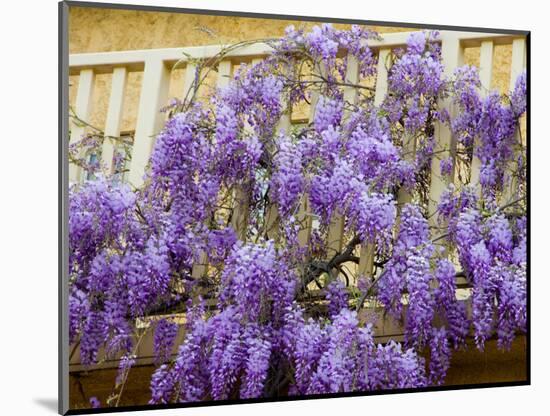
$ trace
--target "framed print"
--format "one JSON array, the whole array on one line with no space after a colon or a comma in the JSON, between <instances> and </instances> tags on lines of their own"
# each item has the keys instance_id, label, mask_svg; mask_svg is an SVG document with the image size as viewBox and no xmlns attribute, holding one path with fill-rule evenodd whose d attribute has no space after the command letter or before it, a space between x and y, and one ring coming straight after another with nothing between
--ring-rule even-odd
<instances>
[{"instance_id":1,"label":"framed print","mask_svg":"<svg viewBox=\"0 0 550 416\"><path fill-rule=\"evenodd\" d=\"M530 384L529 271L529 31L522 31L259 14L65 1L59 4L60 30L60 414L228 404Z\"/></svg>"}]
</instances>

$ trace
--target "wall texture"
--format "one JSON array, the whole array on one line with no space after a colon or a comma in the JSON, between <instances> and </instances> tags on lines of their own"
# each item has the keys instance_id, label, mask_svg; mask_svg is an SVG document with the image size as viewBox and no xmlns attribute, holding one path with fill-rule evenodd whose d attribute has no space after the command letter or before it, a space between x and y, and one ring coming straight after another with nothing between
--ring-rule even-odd
<instances>
[{"instance_id":1,"label":"wall texture","mask_svg":"<svg viewBox=\"0 0 550 416\"><path fill-rule=\"evenodd\" d=\"M236 42L241 40L273 37L282 35L285 28L291 24L308 28L319 23L296 21L256 18L195 15L191 14L101 9L71 7L69 21L70 53L94 52L174 47ZM411 30L406 28L371 26L371 28L382 33ZM336 28L346 28L350 25L336 24Z\"/></svg>"}]
</instances>

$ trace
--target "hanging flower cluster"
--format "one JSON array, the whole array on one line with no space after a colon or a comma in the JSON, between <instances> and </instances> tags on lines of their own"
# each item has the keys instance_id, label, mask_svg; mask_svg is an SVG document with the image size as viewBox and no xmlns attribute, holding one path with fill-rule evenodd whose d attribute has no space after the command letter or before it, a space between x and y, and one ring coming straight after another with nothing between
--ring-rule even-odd
<instances>
[{"instance_id":1,"label":"hanging flower cluster","mask_svg":"<svg viewBox=\"0 0 550 416\"><path fill-rule=\"evenodd\" d=\"M522 73L517 79L514 90L510 92L509 99L504 100L498 92L492 91L485 95L480 90L480 81L476 67L463 67L456 69L452 84L453 100L460 109L451 124L454 133L460 142L469 149L473 157L479 159L480 163L479 184L484 195L488 202L494 203L498 193L511 185L512 178L515 174L521 179L525 178L523 171L526 167L523 161L525 157L522 145L516 136L516 132L520 129L518 120L526 112L526 72ZM514 173L511 162L515 159L518 163L519 171Z\"/></svg>"}]
</instances>

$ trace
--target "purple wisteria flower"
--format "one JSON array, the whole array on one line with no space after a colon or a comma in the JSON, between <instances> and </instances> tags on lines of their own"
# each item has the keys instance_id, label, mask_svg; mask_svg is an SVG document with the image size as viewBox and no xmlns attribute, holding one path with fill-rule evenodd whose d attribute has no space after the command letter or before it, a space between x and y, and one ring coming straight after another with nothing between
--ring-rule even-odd
<instances>
[{"instance_id":1,"label":"purple wisteria flower","mask_svg":"<svg viewBox=\"0 0 550 416\"><path fill-rule=\"evenodd\" d=\"M271 197L277 204L278 210L281 216L285 217L295 209L298 199L304 190L305 182L302 172L302 165L301 161L302 155L299 147L295 144L291 142L290 138L283 135L277 140L278 151L274 159L274 171L271 178Z\"/></svg>"},{"instance_id":2,"label":"purple wisteria flower","mask_svg":"<svg viewBox=\"0 0 550 416\"><path fill-rule=\"evenodd\" d=\"M340 280L335 280L326 286L326 294L325 296L329 303L328 306L329 311L329 315L332 317L338 314L342 309L347 308L348 304L348 297L345 286Z\"/></svg>"},{"instance_id":3,"label":"purple wisteria flower","mask_svg":"<svg viewBox=\"0 0 550 416\"><path fill-rule=\"evenodd\" d=\"M331 127L335 127L339 125L341 121L343 113L343 104L340 100L336 100L323 96L321 96L318 101L315 110L314 124L317 132L321 133Z\"/></svg>"},{"instance_id":4,"label":"purple wisteria flower","mask_svg":"<svg viewBox=\"0 0 550 416\"><path fill-rule=\"evenodd\" d=\"M89 403L90 401L90 406L95 409L96 408L100 408L101 406L101 402L97 399L98 398L94 396L90 398Z\"/></svg>"},{"instance_id":5,"label":"purple wisteria flower","mask_svg":"<svg viewBox=\"0 0 550 416\"><path fill-rule=\"evenodd\" d=\"M162 319L157 322L155 330L153 348L155 356L155 361L158 363L163 363L168 361L171 357L172 350L179 327L177 323L164 319Z\"/></svg>"},{"instance_id":6,"label":"purple wisteria flower","mask_svg":"<svg viewBox=\"0 0 550 416\"><path fill-rule=\"evenodd\" d=\"M422 292L428 278L428 271L426 267L426 257L430 257L433 249L428 240L429 236L428 225L417 206L410 204L406 204L402 211L399 231L391 260L387 265L379 282L379 298L390 313L396 317L400 315L402 307L402 293L409 283L414 287L420 285L418 293L419 299L427 295ZM408 274L409 266L414 274L409 281ZM410 256L415 256L409 263Z\"/></svg>"},{"instance_id":7,"label":"purple wisteria flower","mask_svg":"<svg viewBox=\"0 0 550 416\"><path fill-rule=\"evenodd\" d=\"M350 220L354 221L356 232L361 236L362 240L374 242L375 241L383 242L390 239L393 226L395 222L397 212L394 200L391 195L374 193L369 196L365 191L359 195L355 196L351 203L350 216Z\"/></svg>"},{"instance_id":8,"label":"purple wisteria flower","mask_svg":"<svg viewBox=\"0 0 550 416\"><path fill-rule=\"evenodd\" d=\"M429 383L435 385L441 385L445 378L447 371L450 366L450 357L451 353L445 328L438 329L434 328L430 343L430 349L431 351L429 367Z\"/></svg>"},{"instance_id":9,"label":"purple wisteria flower","mask_svg":"<svg viewBox=\"0 0 550 416\"><path fill-rule=\"evenodd\" d=\"M452 172L453 166L453 160L450 156L449 158L442 159L440 162L440 172L442 176L450 176Z\"/></svg>"},{"instance_id":10,"label":"purple wisteria flower","mask_svg":"<svg viewBox=\"0 0 550 416\"><path fill-rule=\"evenodd\" d=\"M251 398L262 397L265 382L268 372L269 363L271 355L271 343L266 339L256 336L245 341L248 346L246 353L247 356L245 373L240 393L240 398Z\"/></svg>"}]
</instances>

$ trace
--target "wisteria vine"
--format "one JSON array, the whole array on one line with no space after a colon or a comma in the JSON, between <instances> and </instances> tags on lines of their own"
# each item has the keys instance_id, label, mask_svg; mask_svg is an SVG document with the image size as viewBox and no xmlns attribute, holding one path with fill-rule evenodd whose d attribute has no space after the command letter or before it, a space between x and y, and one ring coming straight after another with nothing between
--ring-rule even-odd
<instances>
[{"instance_id":1,"label":"wisteria vine","mask_svg":"<svg viewBox=\"0 0 550 416\"><path fill-rule=\"evenodd\" d=\"M156 139L143 185L137 189L100 173L102 166L88 166L95 178L71 185L69 203L69 314L71 346L78 347L82 364L92 367L107 357L121 359L114 392L105 404L118 404L144 330L152 332L155 367L151 380L150 404L425 387L444 383L453 350L465 348L470 337L480 349L493 337L502 349L509 348L517 334L527 332L527 242L525 141L520 137L520 120L526 110L526 74L519 75L515 88L506 97L496 92L482 93L476 67L460 66L450 78L444 75L437 32L416 33L409 38L406 47L393 53L389 66L387 94L379 106L363 81L376 75L377 55L366 45L378 34L357 26L344 31L325 24L308 31L289 27L281 39L268 41L274 52L259 64L239 67L228 86L215 92L208 103L188 102L183 111L174 110ZM454 159L437 153L436 123L447 125L472 159L480 160L479 181L457 185L453 179ZM281 129L277 122L290 107L316 99L315 113L310 124ZM449 184L432 213L423 188L429 187L431 165L435 159ZM384 318L403 323L404 338L380 341L376 327ZM237 199L243 197L249 210L244 231L235 229ZM336 218L343 218L344 242L336 250L329 237ZM359 62L359 83L351 86L345 75L350 55ZM372 259L365 273L359 255L367 247ZM345 101L344 88L355 88L358 92L355 103ZM457 299L457 278L465 281L466 300ZM85 137L82 145L101 147L100 141ZM453 113L440 105L445 97L455 107ZM97 408L105 401L91 396L90 405ZM303 67L309 68L312 76L303 78Z\"/></svg>"}]
</instances>

